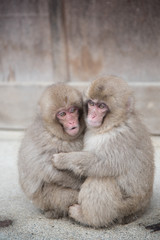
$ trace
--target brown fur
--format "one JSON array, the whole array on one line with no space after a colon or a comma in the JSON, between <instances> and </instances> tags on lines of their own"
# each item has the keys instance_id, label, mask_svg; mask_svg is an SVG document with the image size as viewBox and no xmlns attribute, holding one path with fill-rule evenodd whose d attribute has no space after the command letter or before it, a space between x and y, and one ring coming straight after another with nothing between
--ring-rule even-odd
<instances>
[{"instance_id":1,"label":"brown fur","mask_svg":"<svg viewBox=\"0 0 160 240\"><path fill-rule=\"evenodd\" d=\"M40 108L32 125L27 130L20 149L18 162L19 178L20 183L23 190L30 200L31 199L36 206L45 212L46 216L56 218L68 215L68 207L78 201L78 195L79 189L83 181L72 173L65 171L60 171L54 168L51 160L54 153L76 151L81 151L83 144L83 138L84 122L82 112L82 101L81 94L75 89L69 86L66 86L62 84L53 85L45 90L40 100ZM56 117L56 113L58 109L67 107L72 105L77 106L81 111L79 120L80 122L80 128L79 133L75 136L69 136L64 130L62 126L58 121Z\"/></svg>"},{"instance_id":2,"label":"brown fur","mask_svg":"<svg viewBox=\"0 0 160 240\"><path fill-rule=\"evenodd\" d=\"M61 153L54 156L53 163L58 169L68 169L72 171L77 175L87 176L86 180L82 186L79 195L78 204L70 207L69 212L70 216L78 222L95 227L100 227L107 226L116 221L122 222L143 212L148 205L152 194L154 171L154 164L153 149L149 135L137 115L134 105L134 98L132 92L126 82L116 77L109 76L93 81L86 94L85 101L89 99L94 99L105 102L110 110L100 127L90 127L89 125L84 138L84 147L83 152L76 153L74 152L66 154Z\"/></svg>"}]
</instances>

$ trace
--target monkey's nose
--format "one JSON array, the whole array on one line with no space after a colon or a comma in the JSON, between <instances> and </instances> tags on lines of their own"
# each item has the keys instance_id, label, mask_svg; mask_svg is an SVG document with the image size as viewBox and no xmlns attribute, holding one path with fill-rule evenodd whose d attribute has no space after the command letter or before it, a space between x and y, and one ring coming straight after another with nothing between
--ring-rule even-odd
<instances>
[{"instance_id":1,"label":"monkey's nose","mask_svg":"<svg viewBox=\"0 0 160 240\"><path fill-rule=\"evenodd\" d=\"M97 115L93 113L91 116L91 117L93 120L96 116Z\"/></svg>"},{"instance_id":2,"label":"monkey's nose","mask_svg":"<svg viewBox=\"0 0 160 240\"><path fill-rule=\"evenodd\" d=\"M70 120L69 125L75 125L75 121L71 121Z\"/></svg>"}]
</instances>

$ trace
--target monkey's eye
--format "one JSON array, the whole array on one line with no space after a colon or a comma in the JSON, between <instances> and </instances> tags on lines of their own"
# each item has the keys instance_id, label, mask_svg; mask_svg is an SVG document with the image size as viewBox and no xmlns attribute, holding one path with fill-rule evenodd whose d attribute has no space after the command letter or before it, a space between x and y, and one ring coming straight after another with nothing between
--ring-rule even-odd
<instances>
[{"instance_id":1,"label":"monkey's eye","mask_svg":"<svg viewBox=\"0 0 160 240\"><path fill-rule=\"evenodd\" d=\"M100 103L98 107L101 109L103 109L107 107L105 103Z\"/></svg>"},{"instance_id":2,"label":"monkey's eye","mask_svg":"<svg viewBox=\"0 0 160 240\"><path fill-rule=\"evenodd\" d=\"M70 113L74 113L77 109L76 107L71 107L69 110Z\"/></svg>"},{"instance_id":3,"label":"monkey's eye","mask_svg":"<svg viewBox=\"0 0 160 240\"><path fill-rule=\"evenodd\" d=\"M94 106L96 104L91 100L89 100L88 103L90 106Z\"/></svg>"},{"instance_id":4,"label":"monkey's eye","mask_svg":"<svg viewBox=\"0 0 160 240\"><path fill-rule=\"evenodd\" d=\"M59 112L58 114L59 116L63 117L67 114L64 112Z\"/></svg>"}]
</instances>

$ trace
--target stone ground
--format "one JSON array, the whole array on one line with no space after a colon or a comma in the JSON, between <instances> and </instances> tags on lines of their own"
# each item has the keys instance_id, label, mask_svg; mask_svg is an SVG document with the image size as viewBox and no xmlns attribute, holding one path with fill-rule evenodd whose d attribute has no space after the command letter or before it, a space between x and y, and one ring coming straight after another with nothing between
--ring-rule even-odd
<instances>
[{"instance_id":1,"label":"stone ground","mask_svg":"<svg viewBox=\"0 0 160 240\"><path fill-rule=\"evenodd\" d=\"M96 229L84 227L68 219L51 220L44 217L26 198L22 192L18 183L17 158L18 151L23 134L22 132L0 131L0 221L9 219L14 222L8 227L0 228L0 240L17 240L15 239L24 240L48 240L52 239L63 240L101 240L105 239L110 240L131 240L136 239L142 240L146 239L151 240L156 240L160 239L160 231L154 232L145 229L145 226L155 223L160 222L160 137L152 137L153 142L155 149L155 156L156 170L153 196L150 207L144 215L136 221L126 225L116 225L110 228Z\"/></svg>"}]
</instances>

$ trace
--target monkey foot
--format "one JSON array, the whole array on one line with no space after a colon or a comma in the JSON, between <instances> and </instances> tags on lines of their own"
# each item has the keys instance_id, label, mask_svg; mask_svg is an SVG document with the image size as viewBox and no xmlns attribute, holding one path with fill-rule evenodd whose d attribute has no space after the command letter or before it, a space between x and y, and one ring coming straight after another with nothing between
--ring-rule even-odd
<instances>
[{"instance_id":1,"label":"monkey foot","mask_svg":"<svg viewBox=\"0 0 160 240\"><path fill-rule=\"evenodd\" d=\"M69 217L70 217L79 222L83 224L86 224L82 214L82 210L80 205L76 204L70 207L69 208Z\"/></svg>"},{"instance_id":2,"label":"monkey foot","mask_svg":"<svg viewBox=\"0 0 160 240\"><path fill-rule=\"evenodd\" d=\"M69 216L74 219L78 219L77 218L81 213L81 206L77 204L73 204L75 205L69 207Z\"/></svg>"}]
</instances>

